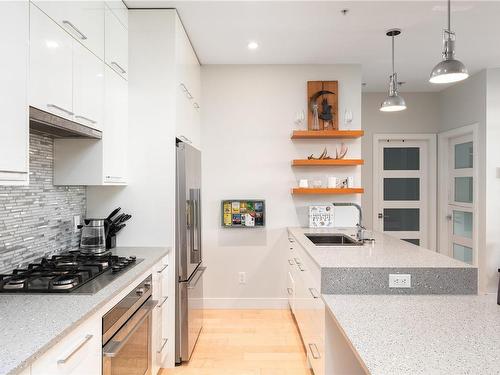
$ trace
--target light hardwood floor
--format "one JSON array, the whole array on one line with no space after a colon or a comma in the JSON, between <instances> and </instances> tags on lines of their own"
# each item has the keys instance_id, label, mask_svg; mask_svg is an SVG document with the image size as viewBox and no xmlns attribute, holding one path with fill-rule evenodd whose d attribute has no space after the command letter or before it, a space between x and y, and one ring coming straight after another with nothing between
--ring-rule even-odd
<instances>
[{"instance_id":1,"label":"light hardwood floor","mask_svg":"<svg viewBox=\"0 0 500 375\"><path fill-rule=\"evenodd\" d=\"M290 312L286 310L206 310L204 327L189 363L174 369L163 369L159 375L313 375L306 363L306 355L297 328Z\"/></svg>"}]
</instances>

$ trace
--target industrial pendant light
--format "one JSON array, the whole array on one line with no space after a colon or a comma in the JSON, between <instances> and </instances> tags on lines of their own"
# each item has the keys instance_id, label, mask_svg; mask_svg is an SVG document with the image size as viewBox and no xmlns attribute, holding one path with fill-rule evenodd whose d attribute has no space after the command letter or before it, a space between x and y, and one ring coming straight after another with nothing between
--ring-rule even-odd
<instances>
[{"instance_id":1,"label":"industrial pendant light","mask_svg":"<svg viewBox=\"0 0 500 375\"><path fill-rule=\"evenodd\" d=\"M398 90L398 86L397 73L395 73L394 64L394 37L401 34L401 29L392 29L387 31L386 35L392 37L392 73L389 79L389 93L387 98L381 103L380 111L387 112L392 112L405 110L407 107L404 98L400 96Z\"/></svg>"},{"instance_id":2,"label":"industrial pendant light","mask_svg":"<svg viewBox=\"0 0 500 375\"><path fill-rule=\"evenodd\" d=\"M444 47L443 54L443 60L434 67L430 75L429 82L439 84L457 82L466 79L469 75L467 69L463 63L455 59L455 33L451 31L451 0L448 0L448 28L444 30L443 37L443 43Z\"/></svg>"}]
</instances>

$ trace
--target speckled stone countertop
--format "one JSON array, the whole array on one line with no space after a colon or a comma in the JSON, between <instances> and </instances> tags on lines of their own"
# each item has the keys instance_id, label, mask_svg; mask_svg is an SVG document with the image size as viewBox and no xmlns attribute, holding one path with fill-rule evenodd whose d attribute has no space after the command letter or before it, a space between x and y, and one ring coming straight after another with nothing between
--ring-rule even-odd
<instances>
[{"instance_id":1,"label":"speckled stone countertop","mask_svg":"<svg viewBox=\"0 0 500 375\"><path fill-rule=\"evenodd\" d=\"M343 333L372 375L401 375L406 374L445 375L476 374L487 375L500 374L500 306L496 304L496 295L454 296L412 296L322 295L327 308L335 318Z\"/></svg>"},{"instance_id":2,"label":"speckled stone countertop","mask_svg":"<svg viewBox=\"0 0 500 375\"><path fill-rule=\"evenodd\" d=\"M343 233L355 237L355 228L340 228L318 229L291 227L289 231L301 246L305 248L315 262L322 268L336 267L340 268L359 267L406 267L423 268L427 267L460 268L475 268L469 265L438 253L406 242L380 232L366 231L365 238L375 238L375 243L367 243L363 246L316 247L304 234L309 233Z\"/></svg>"},{"instance_id":3,"label":"speckled stone countertop","mask_svg":"<svg viewBox=\"0 0 500 375\"><path fill-rule=\"evenodd\" d=\"M169 248L135 247L116 248L115 253L120 256L127 256L134 255L144 260L126 272L104 288L92 295L74 294L70 295L36 294L15 295L11 294L0 294L0 374L16 374L28 366L80 324L154 265L164 256L169 253Z\"/></svg>"}]
</instances>

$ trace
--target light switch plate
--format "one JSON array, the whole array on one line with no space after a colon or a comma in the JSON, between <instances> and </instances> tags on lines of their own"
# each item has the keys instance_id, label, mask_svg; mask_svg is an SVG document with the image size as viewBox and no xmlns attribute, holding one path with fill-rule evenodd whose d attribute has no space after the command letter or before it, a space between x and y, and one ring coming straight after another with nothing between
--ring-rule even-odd
<instances>
[{"instance_id":1,"label":"light switch plate","mask_svg":"<svg viewBox=\"0 0 500 375\"><path fill-rule=\"evenodd\" d=\"M411 288L411 274L389 274L389 288Z\"/></svg>"}]
</instances>

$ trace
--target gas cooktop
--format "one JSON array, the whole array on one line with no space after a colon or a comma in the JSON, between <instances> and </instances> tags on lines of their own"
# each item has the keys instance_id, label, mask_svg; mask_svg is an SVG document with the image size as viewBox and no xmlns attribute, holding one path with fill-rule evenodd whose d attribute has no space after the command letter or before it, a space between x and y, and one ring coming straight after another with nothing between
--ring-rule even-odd
<instances>
[{"instance_id":1,"label":"gas cooktop","mask_svg":"<svg viewBox=\"0 0 500 375\"><path fill-rule=\"evenodd\" d=\"M49 258L42 258L39 263L31 263L25 268L17 268L10 274L0 276L0 293L74 293L93 294L142 261L134 256L126 257L120 257L109 252L98 256L75 251L66 252Z\"/></svg>"}]
</instances>

